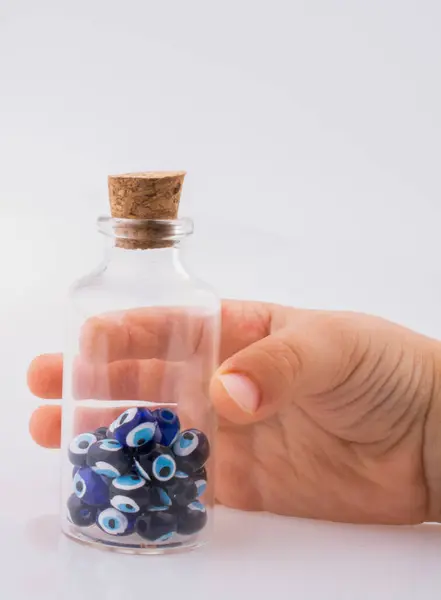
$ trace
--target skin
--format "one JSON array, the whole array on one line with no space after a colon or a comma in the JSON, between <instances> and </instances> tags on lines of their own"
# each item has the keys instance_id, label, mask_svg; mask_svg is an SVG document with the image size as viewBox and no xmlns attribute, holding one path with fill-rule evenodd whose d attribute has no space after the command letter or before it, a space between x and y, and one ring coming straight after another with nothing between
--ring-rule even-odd
<instances>
[{"instance_id":1,"label":"skin","mask_svg":"<svg viewBox=\"0 0 441 600\"><path fill-rule=\"evenodd\" d=\"M222 308L221 364L210 384L210 395L220 420L216 442L217 500L222 504L244 510L270 511L278 514L356 523L410 524L441 520L441 479L438 473L441 460L441 436L437 430L441 419L441 343L385 320L362 314L302 310L264 303L225 301ZM172 329L176 336L176 316L153 315L141 309L121 320L111 316L91 321L81 343L82 364L78 366L79 395L93 393L99 398L99 381L108 380L106 392L114 398L142 397L164 381L164 349ZM42 399L59 399L62 393L62 355L43 355L34 359L28 371L29 390ZM35 410L30 422L30 433L37 444L54 449L60 446L61 407L46 405ZM166 372L171 381L183 357L194 361L205 351L203 332L189 332L190 348L182 347L172 359L177 363ZM92 367L93 349L104 340L107 352L105 363Z\"/></svg>"}]
</instances>

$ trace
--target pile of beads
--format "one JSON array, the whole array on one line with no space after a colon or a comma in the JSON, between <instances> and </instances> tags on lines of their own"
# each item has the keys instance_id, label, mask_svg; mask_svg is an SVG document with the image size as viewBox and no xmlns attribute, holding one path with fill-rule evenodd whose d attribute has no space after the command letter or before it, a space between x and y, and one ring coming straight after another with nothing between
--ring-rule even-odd
<instances>
[{"instance_id":1,"label":"pile of beads","mask_svg":"<svg viewBox=\"0 0 441 600\"><path fill-rule=\"evenodd\" d=\"M204 466L210 454L209 442L205 434L196 429L181 430L178 416L168 408L151 411L145 408L128 408L107 428L101 427L92 433L83 433L75 437L69 445L69 458L73 466L73 492L67 503L68 518L74 525L82 527L96 525L105 533L114 536L137 534L150 542L156 543L168 540L175 534L190 535L197 533L205 526L207 519L206 508L200 500L206 488L207 478Z\"/></svg>"}]
</instances>

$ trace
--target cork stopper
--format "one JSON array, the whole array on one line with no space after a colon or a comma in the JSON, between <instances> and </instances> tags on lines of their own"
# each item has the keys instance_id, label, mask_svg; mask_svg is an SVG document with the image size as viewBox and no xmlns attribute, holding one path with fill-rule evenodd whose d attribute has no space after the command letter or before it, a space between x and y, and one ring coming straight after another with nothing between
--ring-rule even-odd
<instances>
[{"instance_id":1,"label":"cork stopper","mask_svg":"<svg viewBox=\"0 0 441 600\"><path fill-rule=\"evenodd\" d=\"M182 171L173 171L171 172L147 172L112 175L108 177L109 197L111 213L113 218L128 219L172 220L177 218L183 181L186 173ZM140 225L133 223L134 227L121 225L117 226L117 246L130 249L142 249L169 247L174 243L161 238L160 228L153 223Z\"/></svg>"}]
</instances>

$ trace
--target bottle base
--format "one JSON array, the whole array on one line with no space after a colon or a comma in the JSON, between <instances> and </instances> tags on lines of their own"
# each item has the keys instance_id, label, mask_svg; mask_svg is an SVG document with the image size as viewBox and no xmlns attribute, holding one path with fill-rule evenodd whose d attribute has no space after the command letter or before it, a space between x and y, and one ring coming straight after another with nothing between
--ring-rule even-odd
<instances>
[{"instance_id":1,"label":"bottle base","mask_svg":"<svg viewBox=\"0 0 441 600\"><path fill-rule=\"evenodd\" d=\"M140 555L160 555L181 553L191 551L206 545L207 541L197 536L186 537L178 535L176 540L172 540L160 543L150 543L137 536L132 535L128 537L127 541L123 541L123 537L117 538L114 541L108 538L100 537L99 529L97 535L92 534L92 529L98 529L92 526L88 532L73 525L69 524L62 529L63 534L70 539L80 544L107 551L125 554Z\"/></svg>"}]
</instances>

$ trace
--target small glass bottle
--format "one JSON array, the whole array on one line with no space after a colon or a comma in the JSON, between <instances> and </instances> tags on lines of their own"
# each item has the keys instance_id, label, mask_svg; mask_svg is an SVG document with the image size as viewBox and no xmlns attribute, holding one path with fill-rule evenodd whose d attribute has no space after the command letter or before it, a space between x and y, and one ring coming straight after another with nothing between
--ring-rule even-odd
<instances>
[{"instance_id":1,"label":"small glass bottle","mask_svg":"<svg viewBox=\"0 0 441 600\"><path fill-rule=\"evenodd\" d=\"M213 464L215 417L209 398L209 383L217 362L220 302L211 288L192 277L181 259L181 242L194 229L191 220L176 218L184 173L145 173L108 177L112 217L101 217L97 227L109 242L104 262L98 269L78 282L72 290L68 323L68 338L64 358L62 437L62 531L70 537L85 543L130 553L162 553L197 547L207 541L210 534L214 501L214 473Z\"/></svg>"}]
</instances>

